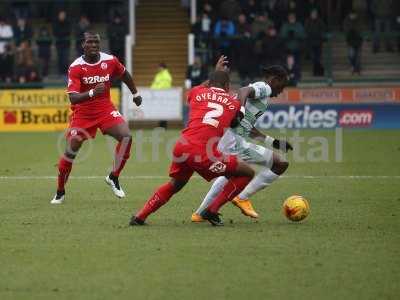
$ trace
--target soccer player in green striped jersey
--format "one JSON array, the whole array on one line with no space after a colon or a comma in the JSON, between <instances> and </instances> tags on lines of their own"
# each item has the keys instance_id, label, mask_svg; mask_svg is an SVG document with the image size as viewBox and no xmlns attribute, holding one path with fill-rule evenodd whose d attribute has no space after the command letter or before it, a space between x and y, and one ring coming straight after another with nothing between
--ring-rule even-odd
<instances>
[{"instance_id":1,"label":"soccer player in green striped jersey","mask_svg":"<svg viewBox=\"0 0 400 300\"><path fill-rule=\"evenodd\" d=\"M288 75L286 71L283 67L276 65L264 69L264 81L255 82L246 87L239 89L238 97L242 99L246 99L245 110L245 115L240 124L236 128L228 129L218 144L219 150L223 152L237 155L243 160L252 164L261 166L261 170L257 174L241 193L231 201L246 215L253 218L257 218L258 214L254 209L252 204L249 199L254 194L270 185L274 181L288 169L288 162L277 153L269 148L250 142L251 139L264 142L267 146L285 151L292 150L292 146L287 141L274 138L264 134L255 128L256 120L262 116L267 109L270 99L279 95L287 85L288 81ZM202 221L200 213L206 209L220 192L228 180L226 177L219 177L214 182L210 190L204 199L200 206L192 216L192 222L198 222Z\"/></svg>"}]
</instances>

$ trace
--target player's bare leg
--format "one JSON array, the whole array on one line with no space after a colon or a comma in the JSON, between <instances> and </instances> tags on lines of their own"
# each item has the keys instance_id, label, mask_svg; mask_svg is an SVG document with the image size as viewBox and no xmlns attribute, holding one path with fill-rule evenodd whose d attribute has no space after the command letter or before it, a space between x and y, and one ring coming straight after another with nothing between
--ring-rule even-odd
<instances>
[{"instance_id":1,"label":"player's bare leg","mask_svg":"<svg viewBox=\"0 0 400 300\"><path fill-rule=\"evenodd\" d=\"M62 157L59 159L58 168L59 173L58 176L58 182L57 191L54 197L50 203L53 204L61 204L65 199L65 186L72 168L73 161L77 154L83 143L83 139L79 136L67 138L66 150Z\"/></svg>"},{"instance_id":2,"label":"player's bare leg","mask_svg":"<svg viewBox=\"0 0 400 300\"><path fill-rule=\"evenodd\" d=\"M124 122L107 129L104 133L111 136L116 139L118 143L115 149L115 156L114 160L113 169L110 173L105 179L106 183L111 187L114 194L119 198L125 197L125 194L120 185L119 180L119 176L126 163L130 156L130 152L132 143L132 137L127 123Z\"/></svg>"},{"instance_id":3,"label":"player's bare leg","mask_svg":"<svg viewBox=\"0 0 400 300\"><path fill-rule=\"evenodd\" d=\"M220 220L218 211L224 204L231 200L241 192L252 179L254 176L254 171L252 167L247 163L239 160L236 170L228 174L224 175L229 179L222 190L218 195L208 207L208 208L201 213L201 216L215 226L220 226L224 223Z\"/></svg>"},{"instance_id":4,"label":"player's bare leg","mask_svg":"<svg viewBox=\"0 0 400 300\"><path fill-rule=\"evenodd\" d=\"M129 225L133 226L136 225L145 225L145 221L148 216L156 211L163 205L168 202L171 197L178 192L187 184L188 180L180 180L172 178L168 182L160 186L145 204L141 210L137 214L133 215L130 221Z\"/></svg>"},{"instance_id":5,"label":"player's bare leg","mask_svg":"<svg viewBox=\"0 0 400 300\"><path fill-rule=\"evenodd\" d=\"M254 218L258 218L258 215L254 209L249 199L253 195L259 191L264 189L270 185L276 180L288 169L289 163L278 154L273 152L272 157L272 164L271 168L264 166L257 174L252 180L234 200L231 202L240 209L244 215Z\"/></svg>"}]
</instances>

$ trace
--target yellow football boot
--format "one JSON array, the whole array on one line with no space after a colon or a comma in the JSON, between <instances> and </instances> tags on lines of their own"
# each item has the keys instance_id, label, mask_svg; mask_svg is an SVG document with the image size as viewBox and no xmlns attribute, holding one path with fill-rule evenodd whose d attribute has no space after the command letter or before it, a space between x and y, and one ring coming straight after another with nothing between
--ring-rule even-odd
<instances>
[{"instance_id":1,"label":"yellow football boot","mask_svg":"<svg viewBox=\"0 0 400 300\"><path fill-rule=\"evenodd\" d=\"M258 214L254 209L252 205L250 200L246 199L242 200L238 197L235 197L231 202L240 209L243 214L252 218L258 218L259 215Z\"/></svg>"},{"instance_id":2,"label":"yellow football boot","mask_svg":"<svg viewBox=\"0 0 400 300\"><path fill-rule=\"evenodd\" d=\"M202 218L199 214L195 213L193 213L191 217L191 222L200 223L198 222L203 222L206 220Z\"/></svg>"}]
</instances>

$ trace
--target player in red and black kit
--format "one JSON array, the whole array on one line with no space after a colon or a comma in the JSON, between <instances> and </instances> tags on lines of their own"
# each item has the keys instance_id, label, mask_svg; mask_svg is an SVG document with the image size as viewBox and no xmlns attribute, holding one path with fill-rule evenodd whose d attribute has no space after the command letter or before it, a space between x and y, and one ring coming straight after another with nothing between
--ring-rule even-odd
<instances>
[{"instance_id":1,"label":"player in red and black kit","mask_svg":"<svg viewBox=\"0 0 400 300\"><path fill-rule=\"evenodd\" d=\"M190 91L188 97L188 103L190 107L189 125L183 131L173 150L173 161L170 168L169 176L171 177L170 181L160 186L138 213L131 218L130 225L144 225L145 219L163 205L176 193L184 187L195 171L208 181L224 174L230 179L220 194L203 213L202 217L207 220L213 225L224 225L219 217L218 211L221 206L235 197L248 183L254 175L254 171L250 166L233 155L225 155L217 150L217 145L226 128L236 125L243 116L241 109L241 103L235 98L228 94L229 86L229 76L227 72L221 71L216 71L210 75L208 86L197 86Z\"/></svg>"},{"instance_id":2,"label":"player in red and black kit","mask_svg":"<svg viewBox=\"0 0 400 300\"><path fill-rule=\"evenodd\" d=\"M67 145L64 155L60 159L58 165L58 185L56 194L51 201L52 204L59 204L63 202L65 197L65 185L72 168L73 161L77 154L83 142L87 139L95 137L98 128L105 134L110 135L118 141L115 151L115 158L112 172L106 177L106 181L111 187L115 195L120 198L126 196L120 186L118 178L129 156L132 142L132 137L127 123L111 102L110 89L112 79L119 78L128 86L133 95L133 100L137 105L141 105L142 99L137 90L130 74L115 56L100 52L100 35L88 32L84 36L83 46L84 55L76 59L70 66L68 73L68 87L67 91L71 104L72 113L68 130L66 135Z\"/></svg>"}]
</instances>

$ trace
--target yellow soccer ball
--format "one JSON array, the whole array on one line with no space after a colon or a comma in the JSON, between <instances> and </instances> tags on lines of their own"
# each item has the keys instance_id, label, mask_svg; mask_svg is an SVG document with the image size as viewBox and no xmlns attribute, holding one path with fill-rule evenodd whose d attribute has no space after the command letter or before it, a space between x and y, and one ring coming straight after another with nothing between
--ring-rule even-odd
<instances>
[{"instance_id":1,"label":"yellow soccer ball","mask_svg":"<svg viewBox=\"0 0 400 300\"><path fill-rule=\"evenodd\" d=\"M293 195L285 200L283 204L283 214L290 220L296 222L300 221L304 219L309 215L310 211L310 207L308 202L304 197L297 195Z\"/></svg>"}]
</instances>

